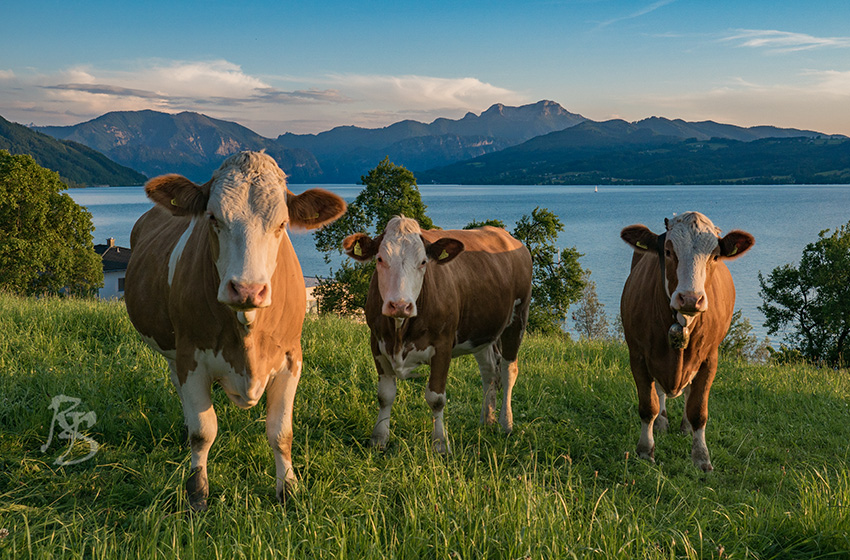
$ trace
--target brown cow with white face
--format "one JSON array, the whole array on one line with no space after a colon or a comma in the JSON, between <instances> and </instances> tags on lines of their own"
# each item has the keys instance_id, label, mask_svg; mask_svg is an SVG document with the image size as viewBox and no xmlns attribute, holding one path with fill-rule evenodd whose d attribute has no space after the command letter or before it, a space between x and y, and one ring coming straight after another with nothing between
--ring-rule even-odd
<instances>
[{"instance_id":1,"label":"brown cow with white face","mask_svg":"<svg viewBox=\"0 0 850 560\"><path fill-rule=\"evenodd\" d=\"M666 430L668 426L665 398L685 394L685 411L681 426L682 431L693 431L691 458L705 472L713 470L705 440L705 427L708 416L707 402L710 388L716 373L719 346L730 326L735 300L734 283L724 261L742 256L754 244L754 238L748 233L736 229L720 239L720 230L705 216L697 212L687 212L665 221L666 232L659 236L641 224L623 228L620 237L635 249L629 276L625 284L621 300L621 313L626 341L629 349L631 369L637 388L642 429L637 451L640 457L654 462L655 446L652 429Z\"/></svg>"},{"instance_id":2,"label":"brown cow with white face","mask_svg":"<svg viewBox=\"0 0 850 560\"><path fill-rule=\"evenodd\" d=\"M235 404L245 409L255 406L265 391L267 395L266 435L275 455L278 499L297 483L291 460L293 403L302 363L300 339L306 304L306 290L300 266L285 227L316 228L336 219L346 210L344 200L329 192L314 188L296 196L286 188L285 176L273 159L264 153L244 152L228 157L205 185L197 185L178 175L166 175L150 180L144 189L156 205L138 220L131 234L132 254L126 274L125 301L131 321L147 343L166 358L182 405L191 449L191 474L186 483L190 503L195 510L205 510L208 495L207 456L218 430L211 399L211 385L217 381Z\"/></svg>"},{"instance_id":3,"label":"brown cow with white face","mask_svg":"<svg viewBox=\"0 0 850 560\"><path fill-rule=\"evenodd\" d=\"M507 433L512 430L511 394L518 373L516 359L527 321L531 287L531 256L525 246L502 229L489 227L472 230L439 230L421 231L416 221L402 216L392 218L381 235L374 239L363 233L348 236L342 245L349 256L360 261L376 259L376 271L372 278L366 305L366 319L371 331L371 348L379 376L378 399L380 408L371 439L371 446L384 447L388 439L391 409L396 393L396 378L406 379L419 364L430 364L430 374L425 396L433 415L432 445L439 454L449 452L442 415L446 400L446 382L451 358L472 353L478 362L484 393L481 422L493 424L495 402L500 384L504 392L499 422Z\"/></svg>"}]
</instances>

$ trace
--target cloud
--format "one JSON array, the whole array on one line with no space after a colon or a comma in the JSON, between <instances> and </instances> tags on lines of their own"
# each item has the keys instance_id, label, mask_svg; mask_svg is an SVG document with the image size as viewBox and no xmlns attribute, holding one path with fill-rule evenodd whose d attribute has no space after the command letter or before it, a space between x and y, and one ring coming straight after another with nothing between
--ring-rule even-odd
<instances>
[{"instance_id":1,"label":"cloud","mask_svg":"<svg viewBox=\"0 0 850 560\"><path fill-rule=\"evenodd\" d=\"M15 75L13 71L9 70L4 70L0 69L0 80L11 80L15 78Z\"/></svg>"},{"instance_id":2,"label":"cloud","mask_svg":"<svg viewBox=\"0 0 850 560\"><path fill-rule=\"evenodd\" d=\"M57 84L53 85L43 86L47 89L65 90L83 92L99 95L108 95L124 97L136 97L148 99L157 99L163 97L153 92L103 84Z\"/></svg>"},{"instance_id":3,"label":"cloud","mask_svg":"<svg viewBox=\"0 0 850 560\"><path fill-rule=\"evenodd\" d=\"M672 3L677 0L660 0L648 5L628 15L608 20L601 23L596 28L601 28L620 22L641 17L655 11L660 8Z\"/></svg>"},{"instance_id":4,"label":"cloud","mask_svg":"<svg viewBox=\"0 0 850 560\"><path fill-rule=\"evenodd\" d=\"M722 40L730 42L737 42L739 47L762 48L777 52L791 52L821 48L850 48L850 37L816 37L806 34L780 31L776 30L751 30L743 29Z\"/></svg>"},{"instance_id":5,"label":"cloud","mask_svg":"<svg viewBox=\"0 0 850 560\"><path fill-rule=\"evenodd\" d=\"M521 103L526 101L525 96L511 90L498 87L471 77L457 78L445 78L413 75L399 76L375 75L337 75L328 77L331 81L337 83L340 88L362 101L376 102L385 107L413 109L420 111L448 108L454 109L479 110L495 103Z\"/></svg>"}]
</instances>

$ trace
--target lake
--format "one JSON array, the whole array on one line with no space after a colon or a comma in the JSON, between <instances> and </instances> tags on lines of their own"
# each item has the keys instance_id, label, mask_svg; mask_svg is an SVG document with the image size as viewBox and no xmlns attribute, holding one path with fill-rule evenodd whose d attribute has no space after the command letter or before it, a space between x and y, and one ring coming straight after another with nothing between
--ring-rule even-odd
<instances>
[{"instance_id":1,"label":"lake","mask_svg":"<svg viewBox=\"0 0 850 560\"><path fill-rule=\"evenodd\" d=\"M757 242L748 254L728 264L736 284L737 306L753 325L755 334L764 338L763 317L757 308L763 302L759 296L758 272L766 275L779 265L798 262L805 245L815 241L820 230L833 229L850 221L850 186L599 186L597 193L592 186L485 186L421 185L420 191L428 213L435 224L445 229L460 228L473 220L500 219L512 230L516 221L539 205L557 214L565 226L557 241L560 248L575 246L584 255L580 260L582 267L589 270L610 322L617 316L622 288L629 271L632 250L619 238L620 229L641 222L658 234L664 230L664 218L689 210L697 210L707 215L724 233L734 229L742 229L754 235ZM112 236L120 246L128 247L133 222L151 206L141 187L100 187L68 190L72 198L92 213L95 230L95 243L103 243ZM311 233L291 233L305 276L326 276L334 265L327 265L317 251ZM351 202L363 187L359 185L290 185L291 191L299 193L314 186L329 189Z\"/></svg>"}]
</instances>

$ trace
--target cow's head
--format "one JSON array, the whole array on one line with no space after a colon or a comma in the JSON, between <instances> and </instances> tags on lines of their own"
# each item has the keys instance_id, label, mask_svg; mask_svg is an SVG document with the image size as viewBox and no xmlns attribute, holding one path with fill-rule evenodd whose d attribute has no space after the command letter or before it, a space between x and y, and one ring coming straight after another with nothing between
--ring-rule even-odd
<instances>
[{"instance_id":1,"label":"cow's head","mask_svg":"<svg viewBox=\"0 0 850 560\"><path fill-rule=\"evenodd\" d=\"M343 242L343 248L350 257L359 261L368 261L375 257L379 291L383 301L382 312L386 316L401 319L415 317L418 311L416 302L419 296L428 265L434 263L441 265L448 263L464 250L463 243L453 238L446 238L430 243L422 237L419 225L415 220L397 215L390 220L383 233L374 239L363 233L347 236Z\"/></svg>"},{"instance_id":2,"label":"cow's head","mask_svg":"<svg viewBox=\"0 0 850 560\"><path fill-rule=\"evenodd\" d=\"M665 289L670 298L670 308L683 315L692 316L706 311L709 307L706 285L710 283L715 262L720 259L734 259L748 251L754 243L753 235L736 229L720 239L720 230L705 216L698 212L686 212L669 220L665 219L666 232L662 238L642 225L634 225L623 228L621 238L639 252L659 252L664 260Z\"/></svg>"},{"instance_id":3,"label":"cow's head","mask_svg":"<svg viewBox=\"0 0 850 560\"><path fill-rule=\"evenodd\" d=\"M242 152L229 156L206 184L198 185L179 175L165 175L150 180L145 187L147 195L155 202L178 216L189 216L207 221L212 255L220 280L217 299L222 303L241 311L267 307L272 303L271 280L276 268L278 251L286 234L285 226L310 229L319 227L338 218L345 210L346 204L338 195L319 189L311 189L297 196L287 189L286 176L271 157L261 152Z\"/></svg>"}]
</instances>

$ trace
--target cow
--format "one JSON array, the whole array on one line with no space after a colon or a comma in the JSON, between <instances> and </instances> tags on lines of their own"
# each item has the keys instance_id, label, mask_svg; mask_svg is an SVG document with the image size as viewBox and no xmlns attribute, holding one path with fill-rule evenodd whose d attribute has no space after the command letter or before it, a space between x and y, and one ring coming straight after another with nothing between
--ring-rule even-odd
<instances>
[{"instance_id":1,"label":"cow","mask_svg":"<svg viewBox=\"0 0 850 560\"><path fill-rule=\"evenodd\" d=\"M149 346L165 357L182 406L191 454L191 472L185 484L191 508L199 511L207 508L208 493L207 456L217 433L217 421L211 399L211 385L218 381L231 401L241 408L251 408L267 393L266 435L275 456L277 497L281 502L298 485L291 459L293 401L302 366L301 334L306 305L306 291L301 268L285 228L317 228L338 218L347 209L344 200L331 192L313 188L297 196L287 189L286 176L271 157L262 152L242 152L230 156L203 186L175 174L156 177L145 185L145 193L156 204L135 223L131 235L132 254L125 277L125 302L131 322Z\"/></svg>"},{"instance_id":2,"label":"cow","mask_svg":"<svg viewBox=\"0 0 850 560\"><path fill-rule=\"evenodd\" d=\"M483 389L482 423L495 423L494 409L500 384L504 392L499 421L505 432L510 433L513 425L511 402L512 390L518 374L517 357L527 322L531 291L532 258L526 247L502 229L487 226L476 230L421 230L416 220L397 215L389 221L383 233L373 239L363 232L344 238L343 247L348 256L358 261L376 260L376 269L371 280L364 315L370 330L371 350L379 376L378 395L379 411L369 445L384 449L388 440L391 409L396 393L396 380L408 378L418 365L431 364L425 398L433 416L432 447L438 454L450 453L443 420L446 399L446 384L451 358L472 353L478 363Z\"/></svg>"},{"instance_id":3,"label":"cow","mask_svg":"<svg viewBox=\"0 0 850 560\"><path fill-rule=\"evenodd\" d=\"M655 445L652 430L665 431L669 425L665 398L684 394L685 405L681 428L684 433L692 432L691 459L704 473L713 470L705 438L705 428L708 417L708 396L718 366L718 348L730 326L735 304L735 289L731 275L724 261L737 258L746 253L754 243L753 235L736 229L721 238L719 229L704 215L698 212L686 212L665 220L666 231L658 236L643 225L631 225L621 230L621 238L634 249L630 271L621 296L621 315L625 337L629 351L630 364L638 395L641 430L637 451L639 457L654 462Z\"/></svg>"}]
</instances>

